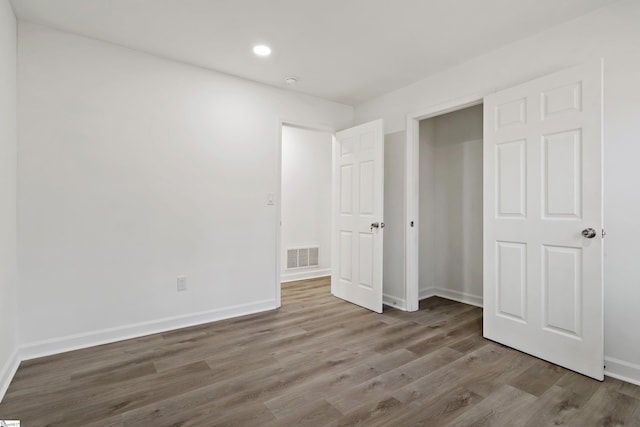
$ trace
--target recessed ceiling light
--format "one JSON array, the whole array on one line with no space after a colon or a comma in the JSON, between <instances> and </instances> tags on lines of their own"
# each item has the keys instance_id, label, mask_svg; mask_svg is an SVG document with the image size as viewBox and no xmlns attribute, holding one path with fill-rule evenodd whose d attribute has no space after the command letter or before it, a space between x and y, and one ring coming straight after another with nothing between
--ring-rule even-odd
<instances>
[{"instance_id":1,"label":"recessed ceiling light","mask_svg":"<svg viewBox=\"0 0 640 427\"><path fill-rule=\"evenodd\" d=\"M285 84L288 86L293 86L297 83L298 79L295 77L290 76L285 78Z\"/></svg>"},{"instance_id":2,"label":"recessed ceiling light","mask_svg":"<svg viewBox=\"0 0 640 427\"><path fill-rule=\"evenodd\" d=\"M253 47L253 51L256 55L261 56L268 56L271 54L271 50L269 46L263 45L257 45Z\"/></svg>"}]
</instances>

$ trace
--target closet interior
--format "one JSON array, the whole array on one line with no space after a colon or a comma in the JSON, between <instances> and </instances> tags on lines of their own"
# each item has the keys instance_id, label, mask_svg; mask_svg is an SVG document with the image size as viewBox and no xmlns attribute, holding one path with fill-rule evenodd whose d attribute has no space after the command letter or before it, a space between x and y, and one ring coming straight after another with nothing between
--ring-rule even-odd
<instances>
[{"instance_id":1,"label":"closet interior","mask_svg":"<svg viewBox=\"0 0 640 427\"><path fill-rule=\"evenodd\" d=\"M436 295L476 305L482 305L483 259L483 105L477 105L420 121L419 132L419 268L420 298Z\"/></svg>"}]
</instances>

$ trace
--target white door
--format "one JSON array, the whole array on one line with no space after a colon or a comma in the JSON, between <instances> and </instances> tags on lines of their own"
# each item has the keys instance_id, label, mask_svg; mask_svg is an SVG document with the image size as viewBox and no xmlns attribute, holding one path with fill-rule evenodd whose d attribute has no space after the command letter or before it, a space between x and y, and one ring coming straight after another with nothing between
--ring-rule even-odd
<instances>
[{"instance_id":1,"label":"white door","mask_svg":"<svg viewBox=\"0 0 640 427\"><path fill-rule=\"evenodd\" d=\"M593 64L556 73L488 96L484 101L484 334L488 338L599 380L603 379L603 313L602 168L602 64Z\"/></svg>"},{"instance_id":2,"label":"white door","mask_svg":"<svg viewBox=\"0 0 640 427\"><path fill-rule=\"evenodd\" d=\"M331 290L333 295L376 312L382 313L383 209L384 171L384 147L383 120L377 120L336 133L333 150L333 206L332 267Z\"/></svg>"}]
</instances>

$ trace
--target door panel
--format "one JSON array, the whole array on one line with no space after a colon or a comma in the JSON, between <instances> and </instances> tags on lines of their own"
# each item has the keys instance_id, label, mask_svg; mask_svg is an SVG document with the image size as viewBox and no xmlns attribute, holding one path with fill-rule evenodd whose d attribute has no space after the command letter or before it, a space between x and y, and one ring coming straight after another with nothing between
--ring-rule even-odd
<instances>
[{"instance_id":1,"label":"door panel","mask_svg":"<svg viewBox=\"0 0 640 427\"><path fill-rule=\"evenodd\" d=\"M484 178L484 333L486 337L597 379L603 379L603 307L602 176L602 64L593 64L556 73L485 97ZM581 231L589 227L598 231L593 238L585 238Z\"/></svg>"},{"instance_id":2,"label":"door panel","mask_svg":"<svg viewBox=\"0 0 640 427\"><path fill-rule=\"evenodd\" d=\"M566 333L579 338L581 331L582 307L581 303L582 289L582 248L561 247L544 245L543 286L543 300L544 312L543 326L551 331Z\"/></svg>"},{"instance_id":3,"label":"door panel","mask_svg":"<svg viewBox=\"0 0 640 427\"><path fill-rule=\"evenodd\" d=\"M526 312L527 308L526 301L527 288L526 283L526 245L520 243L506 242L498 242L496 246L497 247L496 260L497 264L496 271L496 288L498 300L497 306L499 315L513 319L522 321L526 321Z\"/></svg>"},{"instance_id":4,"label":"door panel","mask_svg":"<svg viewBox=\"0 0 640 427\"><path fill-rule=\"evenodd\" d=\"M582 140L580 130L572 130L543 136L543 177L544 181L543 192L544 212L546 218L559 217L580 219L581 215L582 174L581 167L581 152Z\"/></svg>"},{"instance_id":5,"label":"door panel","mask_svg":"<svg viewBox=\"0 0 640 427\"><path fill-rule=\"evenodd\" d=\"M526 140L517 140L496 144L496 176L497 184L496 193L498 206L497 207L497 212L500 217L526 217Z\"/></svg>"},{"instance_id":6,"label":"door panel","mask_svg":"<svg viewBox=\"0 0 640 427\"><path fill-rule=\"evenodd\" d=\"M382 224L383 219L384 163L384 140L382 119L338 132L334 142L333 186L334 190L333 227L333 266L331 286L332 292L335 296L377 312L382 312L382 281L383 229L371 227L373 223Z\"/></svg>"}]
</instances>

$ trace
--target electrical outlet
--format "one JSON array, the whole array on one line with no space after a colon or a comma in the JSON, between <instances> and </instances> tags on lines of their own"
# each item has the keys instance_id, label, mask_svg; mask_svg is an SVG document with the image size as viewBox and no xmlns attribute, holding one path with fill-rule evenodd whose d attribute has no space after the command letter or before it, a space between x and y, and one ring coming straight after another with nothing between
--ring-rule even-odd
<instances>
[{"instance_id":1,"label":"electrical outlet","mask_svg":"<svg viewBox=\"0 0 640 427\"><path fill-rule=\"evenodd\" d=\"M177 290L178 292L182 292L187 291L187 277L185 276L181 276L177 277Z\"/></svg>"}]
</instances>

